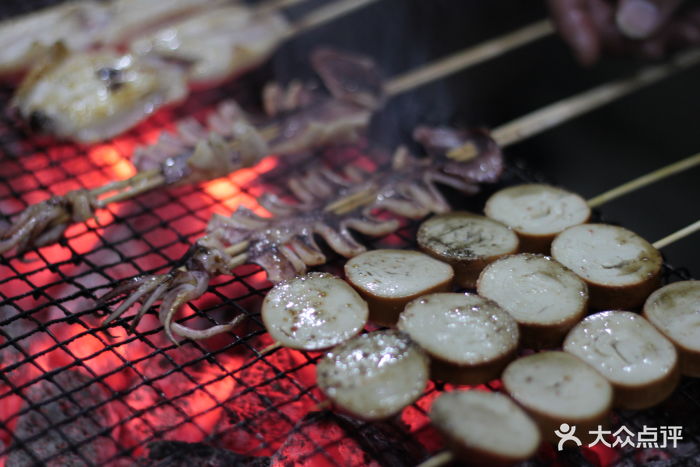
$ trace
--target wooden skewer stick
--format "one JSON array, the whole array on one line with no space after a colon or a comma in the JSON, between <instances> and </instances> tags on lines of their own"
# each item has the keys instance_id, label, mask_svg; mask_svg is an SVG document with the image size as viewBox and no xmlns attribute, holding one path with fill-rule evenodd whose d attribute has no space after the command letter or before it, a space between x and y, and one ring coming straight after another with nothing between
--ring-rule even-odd
<instances>
[{"instance_id":1,"label":"wooden skewer stick","mask_svg":"<svg viewBox=\"0 0 700 467\"><path fill-rule=\"evenodd\" d=\"M291 37L321 26L352 12L377 1L378 0L338 0L308 14L294 24L290 29L284 39Z\"/></svg>"},{"instance_id":2,"label":"wooden skewer stick","mask_svg":"<svg viewBox=\"0 0 700 467\"><path fill-rule=\"evenodd\" d=\"M517 48L539 39L546 37L554 32L554 28L549 20L541 20L522 28L456 53L427 65L393 78L387 82L384 89L388 96L394 96L428 83L448 76L456 72L497 57Z\"/></svg>"},{"instance_id":3,"label":"wooden skewer stick","mask_svg":"<svg viewBox=\"0 0 700 467\"><path fill-rule=\"evenodd\" d=\"M501 146L507 146L518 142L526 138L545 131L562 123L627 95L637 90L655 83L680 71L688 68L700 62L700 50L693 49L678 55L668 63L645 67L629 78L617 80L598 86L590 90L551 104L537 111L516 119L499 127L493 131L492 136Z\"/></svg>"},{"instance_id":4,"label":"wooden skewer stick","mask_svg":"<svg viewBox=\"0 0 700 467\"><path fill-rule=\"evenodd\" d=\"M283 345L278 342L273 342L273 343L267 346L261 350L259 352L261 356L269 353L277 349L283 347L281 346Z\"/></svg>"},{"instance_id":5,"label":"wooden skewer stick","mask_svg":"<svg viewBox=\"0 0 700 467\"><path fill-rule=\"evenodd\" d=\"M691 224L663 238L658 240L651 245L657 249L661 249L694 233L700 231L700 219Z\"/></svg>"},{"instance_id":6,"label":"wooden skewer stick","mask_svg":"<svg viewBox=\"0 0 700 467\"><path fill-rule=\"evenodd\" d=\"M589 207L594 208L625 195L631 192L645 187L662 179L689 169L700 164L700 153L689 157L656 170L650 173L637 178L588 200Z\"/></svg>"}]
</instances>

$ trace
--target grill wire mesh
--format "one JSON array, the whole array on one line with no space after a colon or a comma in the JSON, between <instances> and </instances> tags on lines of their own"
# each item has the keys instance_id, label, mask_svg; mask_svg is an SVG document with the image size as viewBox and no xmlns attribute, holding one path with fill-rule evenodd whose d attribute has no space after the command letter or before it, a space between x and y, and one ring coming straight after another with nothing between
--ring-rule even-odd
<instances>
[{"instance_id":1,"label":"grill wire mesh","mask_svg":"<svg viewBox=\"0 0 700 467\"><path fill-rule=\"evenodd\" d=\"M98 212L98 219L69 228L64 243L29 253L25 259L6 254L0 261L0 463L10 460L22 464L125 465L157 463L151 458L159 445L168 454L184 448L190 464L207 456L190 446L152 444L163 440L197 442L251 456L237 459L219 451L222 466L235 461L268 464L303 462L316 465L413 465L443 447L426 416L431 402L440 392L454 386L431 383L425 394L396 420L369 424L314 408L323 399L315 385L314 365L320 354L278 349L262 356L259 351L270 344L259 317L259 304L270 286L259 267L239 267L231 277L216 278L205 295L177 320L197 328L223 323L239 312L248 317L234 333L202 343L183 341L178 347L167 341L152 311L131 334L127 333L128 321L121 320L108 329L101 328L94 301L122 278L171 268L203 230L212 212L227 213L241 204L256 209L255 197L270 189L284 194L285 165L271 157L253 169L241 171L225 180L155 192ZM5 116L0 122L0 212L9 216L42 199L78 188L92 188L132 173L128 161L134 147L153 142L162 130L172 128L175 121L191 114L201 120L224 97L241 92L237 85L199 93L178 109L162 111L144 125L110 143L88 147L45 143L29 137ZM589 465L612 462L618 465L696 465L700 456L700 383L685 378L671 398L652 410L614 413L613 428L623 424L635 432L647 426L683 426L683 440L677 449L580 449L556 453L551 447L541 449L532 464ZM469 200L450 194L459 207L479 211L487 194L505 184L545 179L512 160L502 183ZM335 168L347 163L373 167L368 150L341 148L324 153L324 161ZM365 239L368 247L413 247L417 222L408 222L396 233L380 239ZM666 266L665 281L689 279L687 271ZM338 272L343 262L333 255L324 270ZM11 88L0 89L2 106L10 99ZM170 458L159 465L180 465ZM500 390L497 381L486 388Z\"/></svg>"}]
</instances>

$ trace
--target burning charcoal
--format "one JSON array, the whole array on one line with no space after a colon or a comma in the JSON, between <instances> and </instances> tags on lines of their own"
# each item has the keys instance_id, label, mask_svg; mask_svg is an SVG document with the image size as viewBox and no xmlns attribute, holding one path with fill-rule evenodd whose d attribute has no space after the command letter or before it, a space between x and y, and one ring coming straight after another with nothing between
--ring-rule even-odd
<instances>
[{"instance_id":1,"label":"burning charcoal","mask_svg":"<svg viewBox=\"0 0 700 467\"><path fill-rule=\"evenodd\" d=\"M223 415L217 426L217 433L211 437L212 443L219 447L242 452L251 452L257 455L270 455L284 442L287 436L316 402L307 395L299 395L300 389L312 385L314 380L312 369L307 366L298 371L289 371L302 365L300 353L286 349L279 350L262 358L246 364L243 369L233 374L241 383L235 387L228 399L224 403Z\"/></svg>"},{"instance_id":2,"label":"burning charcoal","mask_svg":"<svg viewBox=\"0 0 700 467\"><path fill-rule=\"evenodd\" d=\"M286 466L313 465L327 459L344 459L347 465L377 465L406 466L415 464L415 459L427 458L427 452L399 421L365 422L331 412L311 412L300 422L281 447L272 457L273 464Z\"/></svg>"},{"instance_id":3,"label":"burning charcoal","mask_svg":"<svg viewBox=\"0 0 700 467\"><path fill-rule=\"evenodd\" d=\"M149 454L147 459L140 460L138 465L154 467L226 467L230 466L249 467L265 467L270 465L270 459L266 457L259 457L240 455L228 450L215 448L202 443L190 443L178 441L159 441L148 444Z\"/></svg>"},{"instance_id":4,"label":"burning charcoal","mask_svg":"<svg viewBox=\"0 0 700 467\"><path fill-rule=\"evenodd\" d=\"M42 380L30 387L26 394L27 402L22 410L28 410L20 416L14 435L15 443L8 457L7 465L15 467L43 465L48 466L75 466L98 465L114 457L117 449L110 435L110 427L112 423L112 413L107 405L96 406L108 398L106 393L88 377L75 370L67 370L57 374L51 379Z\"/></svg>"}]
</instances>

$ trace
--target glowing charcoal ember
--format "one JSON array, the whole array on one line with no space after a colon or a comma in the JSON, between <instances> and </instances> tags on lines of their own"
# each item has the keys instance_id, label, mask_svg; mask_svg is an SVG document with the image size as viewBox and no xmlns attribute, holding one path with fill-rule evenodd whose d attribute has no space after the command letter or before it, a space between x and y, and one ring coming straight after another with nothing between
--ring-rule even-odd
<instances>
[{"instance_id":1,"label":"glowing charcoal ember","mask_svg":"<svg viewBox=\"0 0 700 467\"><path fill-rule=\"evenodd\" d=\"M300 394L300 388L309 388L315 383L312 372L300 369L296 371L305 362L305 358L297 352L282 348L262 358L253 359L232 368L233 378L237 383L223 402L223 413L209 439L210 444L238 452L257 456L273 454L285 441L287 435L317 403L318 399L313 392Z\"/></svg>"},{"instance_id":2,"label":"glowing charcoal ember","mask_svg":"<svg viewBox=\"0 0 700 467\"><path fill-rule=\"evenodd\" d=\"M265 457L258 457L241 455L228 450L214 448L203 443L197 443L178 441L155 441L148 445L148 454L147 459L141 459L139 465L143 464L152 467L188 467L197 466L222 467L226 466L249 467L266 467L270 465L270 459Z\"/></svg>"},{"instance_id":3,"label":"glowing charcoal ember","mask_svg":"<svg viewBox=\"0 0 700 467\"><path fill-rule=\"evenodd\" d=\"M415 465L415 460L427 456L424 447L414 439L403 424L399 420L380 422L363 422L341 414L325 411L323 412L311 412L300 421L271 459L273 465L334 465L333 459L343 459L346 465L366 465L378 467L382 465L401 466Z\"/></svg>"},{"instance_id":4,"label":"glowing charcoal ember","mask_svg":"<svg viewBox=\"0 0 700 467\"><path fill-rule=\"evenodd\" d=\"M49 466L63 466L67 465L86 466L90 463L104 463L116 455L118 448L108 428L112 426L116 420L108 405L101 405L110 397L103 386L98 382L76 370L63 370L52 377L52 381L48 380L41 380L31 385L26 393L28 401L24 407L28 410L20 416L14 435L20 443L10 454L7 461L8 465L17 466L33 466L39 463Z\"/></svg>"}]
</instances>

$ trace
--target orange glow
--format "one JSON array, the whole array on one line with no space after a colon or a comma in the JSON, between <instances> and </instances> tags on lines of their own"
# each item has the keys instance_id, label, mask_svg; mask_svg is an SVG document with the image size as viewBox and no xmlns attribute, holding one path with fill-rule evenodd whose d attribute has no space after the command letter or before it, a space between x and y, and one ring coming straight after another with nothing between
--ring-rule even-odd
<instances>
[{"instance_id":1,"label":"orange glow","mask_svg":"<svg viewBox=\"0 0 700 467\"><path fill-rule=\"evenodd\" d=\"M106 146L102 145L96 147L89 152L89 158L99 165L112 165L116 163L122 159L122 158L118 151L112 146Z\"/></svg>"},{"instance_id":2,"label":"orange glow","mask_svg":"<svg viewBox=\"0 0 700 467\"><path fill-rule=\"evenodd\" d=\"M131 177L135 175L137 171L133 165L129 162L123 159L115 164L113 168L116 178L120 179L126 179Z\"/></svg>"},{"instance_id":3,"label":"orange glow","mask_svg":"<svg viewBox=\"0 0 700 467\"><path fill-rule=\"evenodd\" d=\"M204 189L214 198L218 200L224 200L229 198L235 195L239 191L235 185L231 181L227 179L218 179L213 181L209 182L204 185Z\"/></svg>"}]
</instances>

